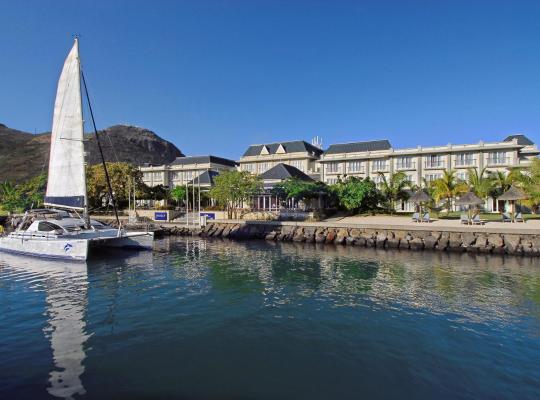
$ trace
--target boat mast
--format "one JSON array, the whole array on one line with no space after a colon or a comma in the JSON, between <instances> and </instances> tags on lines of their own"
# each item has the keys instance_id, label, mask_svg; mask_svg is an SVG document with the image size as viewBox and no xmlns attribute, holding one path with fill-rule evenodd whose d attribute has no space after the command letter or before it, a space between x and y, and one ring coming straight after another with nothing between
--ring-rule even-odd
<instances>
[{"instance_id":1,"label":"boat mast","mask_svg":"<svg viewBox=\"0 0 540 400\"><path fill-rule=\"evenodd\" d=\"M83 218L86 228L90 228L90 219L88 209L88 198L86 186L86 175L84 172L83 176L84 188L85 188L84 195L84 201ZM82 74L80 55L79 48L79 39L77 34L75 40L77 47L77 53L78 63L79 75ZM79 80L79 88L80 110L80 115L83 116L82 105L82 94ZM84 123L81 118L81 129L84 135Z\"/></svg>"},{"instance_id":2,"label":"boat mast","mask_svg":"<svg viewBox=\"0 0 540 400\"><path fill-rule=\"evenodd\" d=\"M116 200L114 196L111 183L103 152L101 144L92 109L85 79L83 72L81 68L81 75L87 101L91 118L96 139L104 171L108 189L108 193L111 199L115 215L116 221L120 228L120 223L116 204Z\"/></svg>"}]
</instances>

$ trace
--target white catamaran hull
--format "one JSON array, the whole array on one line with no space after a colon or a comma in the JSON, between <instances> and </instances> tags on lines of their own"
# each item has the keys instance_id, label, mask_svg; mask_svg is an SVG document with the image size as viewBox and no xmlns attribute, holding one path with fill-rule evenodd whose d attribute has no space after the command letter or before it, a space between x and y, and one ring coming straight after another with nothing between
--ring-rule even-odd
<instances>
[{"instance_id":1,"label":"white catamaran hull","mask_svg":"<svg viewBox=\"0 0 540 400\"><path fill-rule=\"evenodd\" d=\"M152 249L154 237L152 232L128 232L118 236L100 236L82 239L72 239L63 237L55 238L39 238L32 236L21 234L10 235L6 237L0 238L0 251L39 257L74 260L79 260L83 261L87 259L90 247L109 247L148 250Z\"/></svg>"}]
</instances>

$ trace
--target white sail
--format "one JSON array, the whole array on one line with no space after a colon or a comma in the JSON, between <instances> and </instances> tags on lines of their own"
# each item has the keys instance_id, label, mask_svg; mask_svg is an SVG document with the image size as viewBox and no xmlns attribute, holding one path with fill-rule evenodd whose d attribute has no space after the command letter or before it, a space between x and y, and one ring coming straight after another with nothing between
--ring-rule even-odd
<instances>
[{"instance_id":1,"label":"white sail","mask_svg":"<svg viewBox=\"0 0 540 400\"><path fill-rule=\"evenodd\" d=\"M54 111L48 174L48 180L45 200L45 204L49 206L59 206L64 208L81 209L86 208L86 184L84 158L83 127L80 76L80 66L78 46L78 40L76 38L75 43L65 61L58 85Z\"/></svg>"}]
</instances>

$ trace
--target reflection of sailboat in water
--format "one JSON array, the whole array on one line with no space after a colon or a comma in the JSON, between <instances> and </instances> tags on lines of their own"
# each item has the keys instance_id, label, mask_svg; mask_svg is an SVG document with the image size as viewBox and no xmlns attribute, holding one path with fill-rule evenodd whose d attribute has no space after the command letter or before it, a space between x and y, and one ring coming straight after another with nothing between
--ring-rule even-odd
<instances>
[{"instance_id":1,"label":"reflection of sailboat in water","mask_svg":"<svg viewBox=\"0 0 540 400\"><path fill-rule=\"evenodd\" d=\"M87 305L87 264L78 262L58 262L52 263L32 258L1 254L0 262L5 262L9 267L34 277L36 281L42 282L46 292L46 312L48 316L47 326L44 330L45 335L49 338L53 354L54 368L49 375L49 385L47 389L50 395L61 398L70 399L77 395L82 395L86 393L82 383L81 376L85 369L83 362L86 357L84 345L89 336L86 332L85 314Z\"/></svg>"}]
</instances>

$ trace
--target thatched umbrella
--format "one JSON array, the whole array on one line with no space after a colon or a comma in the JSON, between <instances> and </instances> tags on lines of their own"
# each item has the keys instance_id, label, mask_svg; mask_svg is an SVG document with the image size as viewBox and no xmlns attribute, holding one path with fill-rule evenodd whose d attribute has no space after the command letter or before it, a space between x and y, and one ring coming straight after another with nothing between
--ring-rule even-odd
<instances>
[{"instance_id":1,"label":"thatched umbrella","mask_svg":"<svg viewBox=\"0 0 540 400\"><path fill-rule=\"evenodd\" d=\"M499 195L498 200L509 201L512 207L512 213L515 213L514 206L515 201L523 200L528 198L528 197L522 190L517 187L513 185L507 190L507 191L500 196Z\"/></svg>"},{"instance_id":2,"label":"thatched umbrella","mask_svg":"<svg viewBox=\"0 0 540 400\"><path fill-rule=\"evenodd\" d=\"M456 200L456 205L460 205L467 206L468 208L468 216L469 222L471 218L470 207L470 206L474 206L484 204L484 201L477 196L477 195L470 191L460 195L459 199Z\"/></svg>"},{"instance_id":3,"label":"thatched umbrella","mask_svg":"<svg viewBox=\"0 0 540 400\"><path fill-rule=\"evenodd\" d=\"M409 201L419 205L419 206L423 203L424 203L428 202L432 200L430 196L429 196L424 190L420 189L414 193L410 196Z\"/></svg>"}]
</instances>

